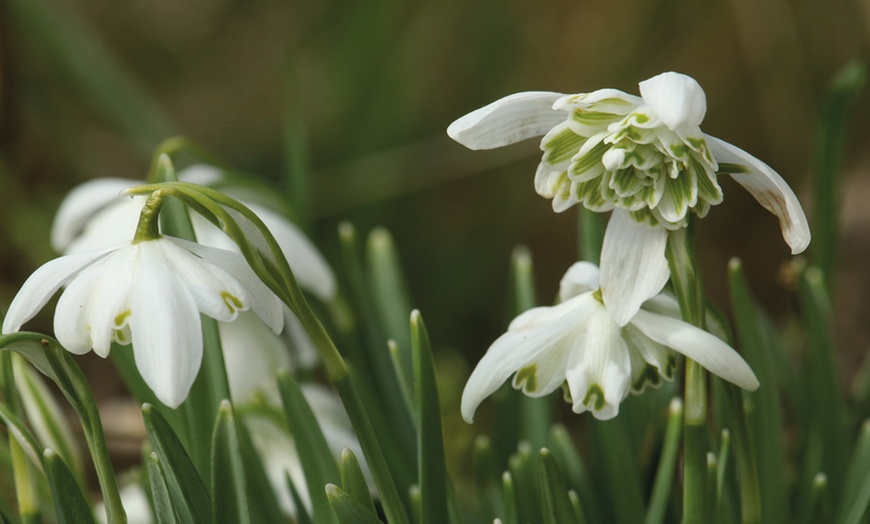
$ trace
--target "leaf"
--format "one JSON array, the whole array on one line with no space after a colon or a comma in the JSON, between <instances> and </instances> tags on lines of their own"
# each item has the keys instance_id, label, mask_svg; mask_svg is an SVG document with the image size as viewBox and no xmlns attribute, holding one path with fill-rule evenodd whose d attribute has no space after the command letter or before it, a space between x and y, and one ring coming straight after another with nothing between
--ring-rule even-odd
<instances>
[{"instance_id":1,"label":"leaf","mask_svg":"<svg viewBox=\"0 0 870 524\"><path fill-rule=\"evenodd\" d=\"M381 521L366 508L345 491L333 484L326 484L325 491L330 505L338 521L343 523L366 524L381 524Z\"/></svg>"},{"instance_id":2,"label":"leaf","mask_svg":"<svg viewBox=\"0 0 870 524\"><path fill-rule=\"evenodd\" d=\"M565 481L553 455L548 449L544 448L539 453L541 462L540 475L540 487L542 495L542 516L544 524L565 524L576 523L575 513L569 496Z\"/></svg>"},{"instance_id":3,"label":"leaf","mask_svg":"<svg viewBox=\"0 0 870 524\"><path fill-rule=\"evenodd\" d=\"M345 449L342 451L340 467L341 485L343 490L362 506L368 509L373 515L377 514L364 474L356 457L350 449Z\"/></svg>"},{"instance_id":4,"label":"leaf","mask_svg":"<svg viewBox=\"0 0 870 524\"><path fill-rule=\"evenodd\" d=\"M220 406L214 428L212 443L212 493L213 513L221 522L231 522L241 524L246 524L250 522L250 514L246 479L238 436L235 414L229 401L224 400Z\"/></svg>"},{"instance_id":5,"label":"leaf","mask_svg":"<svg viewBox=\"0 0 870 524\"><path fill-rule=\"evenodd\" d=\"M94 523L94 518L89 505L81 489L72 473L58 454L50 449L46 449L43 454L45 470L48 479L57 518L58 524L79 524Z\"/></svg>"},{"instance_id":6,"label":"leaf","mask_svg":"<svg viewBox=\"0 0 870 524\"><path fill-rule=\"evenodd\" d=\"M149 481L152 501L156 519L158 524L175 524L180 522L173 508L171 496L169 490L158 455L154 451L148 455L147 464Z\"/></svg>"}]
</instances>

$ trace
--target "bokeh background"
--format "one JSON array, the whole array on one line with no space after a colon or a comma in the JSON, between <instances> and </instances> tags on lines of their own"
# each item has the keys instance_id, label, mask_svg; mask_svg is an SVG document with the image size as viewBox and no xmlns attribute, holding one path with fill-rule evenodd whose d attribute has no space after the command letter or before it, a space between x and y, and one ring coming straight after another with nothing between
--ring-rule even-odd
<instances>
[{"instance_id":1,"label":"bokeh background","mask_svg":"<svg viewBox=\"0 0 870 524\"><path fill-rule=\"evenodd\" d=\"M550 303L564 270L577 258L577 212L552 213L549 201L534 194L532 179L540 154L534 141L491 152L470 152L446 138L445 129L452 120L503 95L525 90L581 92L612 86L636 94L638 81L671 69L694 76L705 89L709 106L703 130L748 150L775 168L791 184L811 216L813 204L810 188L818 113L830 80L847 62L866 56L870 39L870 3L865 0L741 0L698 2L683 0L616 0L608 2L480 0L407 0L326 1L5 0L0 9L0 304L7 304L27 275L51 256L47 231L60 200L73 186L97 176L144 178L154 148L165 138L182 134L244 171L258 175L294 202L307 230L337 267L337 224L348 219L364 234L381 225L394 234L416 306L423 311L435 346L459 350L473 363L506 325L509 255L517 244L531 247L541 303ZM791 259L776 222L737 185L725 179L726 200L699 225L699 249L707 288L715 304L728 306L725 273L729 258L741 257L757 297L778 320L792 311L792 291L781 267ZM849 121L842 188L840 274L835 295L844 369L854 369L870 343L865 317L870 303L870 103L862 92ZM309 173L309 184L290 183L299 172ZM37 320L50 331L50 313Z\"/></svg>"}]
</instances>

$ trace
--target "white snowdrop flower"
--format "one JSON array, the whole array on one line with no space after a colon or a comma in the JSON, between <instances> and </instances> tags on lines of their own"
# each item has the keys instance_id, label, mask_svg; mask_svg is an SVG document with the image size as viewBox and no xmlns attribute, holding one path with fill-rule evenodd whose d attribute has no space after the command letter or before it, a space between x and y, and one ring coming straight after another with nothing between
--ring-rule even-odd
<instances>
[{"instance_id":1,"label":"white snowdrop flower","mask_svg":"<svg viewBox=\"0 0 870 524\"><path fill-rule=\"evenodd\" d=\"M560 282L560 304L550 307L536 307L518 316L510 325L508 331L495 341L475 368L464 389L461 402L462 417L470 423L479 404L497 390L512 374L514 387L533 397L545 396L565 384L575 413L590 411L597 419L605 420L617 416L621 402L631 393L640 393L647 386L657 386L673 377L678 352L692 359L714 374L747 390L755 390L759 384L753 372L738 353L718 338L679 319L679 306L673 298L660 294L648 300L624 326L616 322L601 298L598 267L586 262L578 262L571 267Z\"/></svg>"},{"instance_id":2,"label":"white snowdrop flower","mask_svg":"<svg viewBox=\"0 0 870 524\"><path fill-rule=\"evenodd\" d=\"M737 147L702 132L700 126L707 110L704 91L694 79L683 74L667 72L639 83L641 97L610 89L571 95L549 92L527 92L510 95L461 117L448 127L449 137L472 149L491 149L543 134L541 148L544 153L535 177L535 188L540 195L551 198L554 211L561 212L578 203L595 212L616 211L609 224L601 261L603 298L619 324L624 326L644 301L659 292L670 275L664 256L668 230L685 227L690 213L704 217L712 206L723 202L723 193L716 177L724 172L750 192L760 204L778 217L784 238L795 254L804 251L810 242L808 223L797 198L782 178L764 163Z\"/></svg>"},{"instance_id":3,"label":"white snowdrop flower","mask_svg":"<svg viewBox=\"0 0 870 524\"><path fill-rule=\"evenodd\" d=\"M174 408L185 399L200 367L203 348L200 313L224 322L235 320L240 311L251 309L277 334L282 330L284 319L278 298L260 281L240 254L164 236L153 239L126 242L109 249L62 256L43 265L29 277L13 300L3 323L3 333L16 332L41 309L61 287L66 287L57 304L54 320L54 331L59 342L72 353L83 354L93 349L100 357L107 357L113 341L124 345L132 343L136 365L145 381L163 403Z\"/></svg>"}]
</instances>

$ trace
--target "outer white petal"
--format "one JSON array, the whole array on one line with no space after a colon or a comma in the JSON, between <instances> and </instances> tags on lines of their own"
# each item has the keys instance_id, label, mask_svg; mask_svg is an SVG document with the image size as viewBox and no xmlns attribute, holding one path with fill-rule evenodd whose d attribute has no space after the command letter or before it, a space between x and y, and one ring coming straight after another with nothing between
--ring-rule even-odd
<instances>
[{"instance_id":1,"label":"outer white petal","mask_svg":"<svg viewBox=\"0 0 870 524\"><path fill-rule=\"evenodd\" d=\"M226 271L248 290L251 301L250 308L255 311L266 324L276 333L280 333L283 328L284 318L280 300L256 275L247 263L243 256L238 253L202 245L172 237L163 237Z\"/></svg>"},{"instance_id":2,"label":"outer white petal","mask_svg":"<svg viewBox=\"0 0 870 524\"><path fill-rule=\"evenodd\" d=\"M474 111L456 120L448 127L447 132L452 139L473 150L490 149L507 145L533 137L543 135L556 125L566 120L567 116L564 112L552 108L553 104L563 95L558 93L533 91L512 94Z\"/></svg>"},{"instance_id":3,"label":"outer white petal","mask_svg":"<svg viewBox=\"0 0 870 524\"><path fill-rule=\"evenodd\" d=\"M160 246L152 241L139 243L141 271L132 293L132 310L130 324L135 361L140 374L159 400L171 408L177 407L187 396L201 365L203 345L199 312L189 291L166 266Z\"/></svg>"},{"instance_id":4,"label":"outer white petal","mask_svg":"<svg viewBox=\"0 0 870 524\"><path fill-rule=\"evenodd\" d=\"M677 351L694 360L711 372L730 382L750 391L758 388L759 382L751 369L742 357L726 343L709 333L680 320L646 311L640 310L631 323L652 340Z\"/></svg>"},{"instance_id":5,"label":"outer white petal","mask_svg":"<svg viewBox=\"0 0 870 524\"><path fill-rule=\"evenodd\" d=\"M295 276L301 287L311 292L321 300L327 302L334 298L336 293L336 280L334 274L322 255L313 244L297 226L282 216L268 209L254 205L248 206L261 218L266 226L272 233L288 261Z\"/></svg>"},{"instance_id":6,"label":"outer white petal","mask_svg":"<svg viewBox=\"0 0 870 524\"><path fill-rule=\"evenodd\" d=\"M465 386L461 401L462 417L471 424L476 407L487 397L496 391L512 374L531 362L535 361L554 350L554 344L557 344L581 322L595 306L595 302L589 293L550 308L536 308L523 314L512 323L508 331L496 340L478 363ZM540 383L551 384L551 377L537 377Z\"/></svg>"},{"instance_id":7,"label":"outer white petal","mask_svg":"<svg viewBox=\"0 0 870 524\"><path fill-rule=\"evenodd\" d=\"M54 219L51 234L51 244L53 249L58 252L64 252L69 244L76 238L92 215L117 198L122 190L138 185L136 181L117 178L99 178L84 183L76 187L65 197Z\"/></svg>"},{"instance_id":8,"label":"outer white petal","mask_svg":"<svg viewBox=\"0 0 870 524\"><path fill-rule=\"evenodd\" d=\"M210 186L217 183L223 179L223 172L217 167L212 165L199 163L189 166L178 172L178 178L182 181L205 186Z\"/></svg>"},{"instance_id":9,"label":"outer white petal","mask_svg":"<svg viewBox=\"0 0 870 524\"><path fill-rule=\"evenodd\" d=\"M61 295L55 308L54 323L54 334L63 347L75 354L84 354L92 350L92 332L90 324L90 305L93 298L94 292L103 276L102 270L104 259L90 266L78 274L68 285Z\"/></svg>"},{"instance_id":10,"label":"outer white petal","mask_svg":"<svg viewBox=\"0 0 870 524\"><path fill-rule=\"evenodd\" d=\"M665 253L668 231L661 227L653 227L635 222L626 211L617 209L613 212L606 229L602 248L600 273L602 297L607 308L614 320L621 326L626 325L637 312L645 301L659 293L668 280L670 273Z\"/></svg>"},{"instance_id":11,"label":"outer white petal","mask_svg":"<svg viewBox=\"0 0 870 524\"><path fill-rule=\"evenodd\" d=\"M80 253L102 249L130 241L133 237L138 223L140 213L147 199L144 195L134 197L119 197L91 216L78 236L66 246L64 254Z\"/></svg>"},{"instance_id":12,"label":"outer white petal","mask_svg":"<svg viewBox=\"0 0 870 524\"><path fill-rule=\"evenodd\" d=\"M235 403L240 404L249 401L256 391L260 391L270 399L279 401L274 376L278 370L292 368L288 350L282 338L275 334L251 311L241 313L234 322L222 322L218 324L225 363L232 396Z\"/></svg>"},{"instance_id":13,"label":"outer white petal","mask_svg":"<svg viewBox=\"0 0 870 524\"><path fill-rule=\"evenodd\" d=\"M679 73L671 72L666 72L639 83L640 91L644 102L649 105L666 126L673 130L686 126L696 127L700 125L706 113L706 98L703 89L693 78Z\"/></svg>"},{"instance_id":14,"label":"outer white petal","mask_svg":"<svg viewBox=\"0 0 870 524\"><path fill-rule=\"evenodd\" d=\"M39 268L26 280L10 305L3 323L2 332L7 334L19 331L22 325L33 317L49 300L53 295L75 275L83 269L108 254L112 250L105 250L94 252L65 256L50 261Z\"/></svg>"},{"instance_id":15,"label":"outer white petal","mask_svg":"<svg viewBox=\"0 0 870 524\"><path fill-rule=\"evenodd\" d=\"M319 353L314 343L308 334L298 317L287 307L283 305L284 315L284 336L289 339L292 348L293 354L291 358L295 365L302 369L311 369L317 366L320 360Z\"/></svg>"},{"instance_id":16,"label":"outer white petal","mask_svg":"<svg viewBox=\"0 0 870 524\"><path fill-rule=\"evenodd\" d=\"M758 203L778 217L784 239L791 248L792 254L802 253L808 246L811 238L808 222L801 206L795 194L781 176L763 162L739 148L733 145L711 136L705 135L710 150L719 164L725 163L738 164L748 169L749 173L728 173L731 177L751 193Z\"/></svg>"},{"instance_id":17,"label":"outer white petal","mask_svg":"<svg viewBox=\"0 0 870 524\"><path fill-rule=\"evenodd\" d=\"M600 287L599 270L597 266L588 262L577 262L572 265L561 279L560 284L559 297L562 302L566 301L573 297L583 293L596 290Z\"/></svg>"}]
</instances>

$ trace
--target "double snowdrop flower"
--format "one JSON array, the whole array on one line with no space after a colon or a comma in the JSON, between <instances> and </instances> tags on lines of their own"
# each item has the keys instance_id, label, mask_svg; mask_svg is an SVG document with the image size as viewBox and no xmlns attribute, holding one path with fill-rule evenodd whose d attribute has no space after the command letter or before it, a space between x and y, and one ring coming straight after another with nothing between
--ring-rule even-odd
<instances>
[{"instance_id":1,"label":"double snowdrop flower","mask_svg":"<svg viewBox=\"0 0 870 524\"><path fill-rule=\"evenodd\" d=\"M673 378L678 352L696 361L712 373L747 390L755 390L759 384L753 372L739 354L718 338L679 319L679 306L672 297L660 293L646 301L625 325L618 324L602 301L598 268L589 262L578 262L567 271L560 284L560 303L554 306L534 308L518 316L510 325L508 331L495 341L473 371L462 394L461 409L463 418L470 423L479 404L513 374L513 387L534 398L547 395L567 383L567 391L575 413L590 411L597 419L605 420L617 416L621 402L631 393L640 393L648 386L655 386Z\"/></svg>"},{"instance_id":2,"label":"double snowdrop flower","mask_svg":"<svg viewBox=\"0 0 870 524\"><path fill-rule=\"evenodd\" d=\"M706 113L706 94L693 78L670 71L639 83L641 97L610 88L571 96L552 92L522 92L502 98L455 121L448 128L449 137L472 149L491 149L543 134L541 145L544 154L534 179L537 193L551 199L554 211L561 212L578 203L595 212L614 211L606 232L601 261L603 299L619 325L625 325L645 301L660 291L670 276L664 254L668 231L685 227L690 213L704 217L712 206L722 202L723 194L716 177L725 172L752 194L759 203L778 217L784 238L795 254L804 251L811 240L807 221L796 196L780 176L764 163L735 146L703 133L699 127Z\"/></svg>"}]
</instances>

